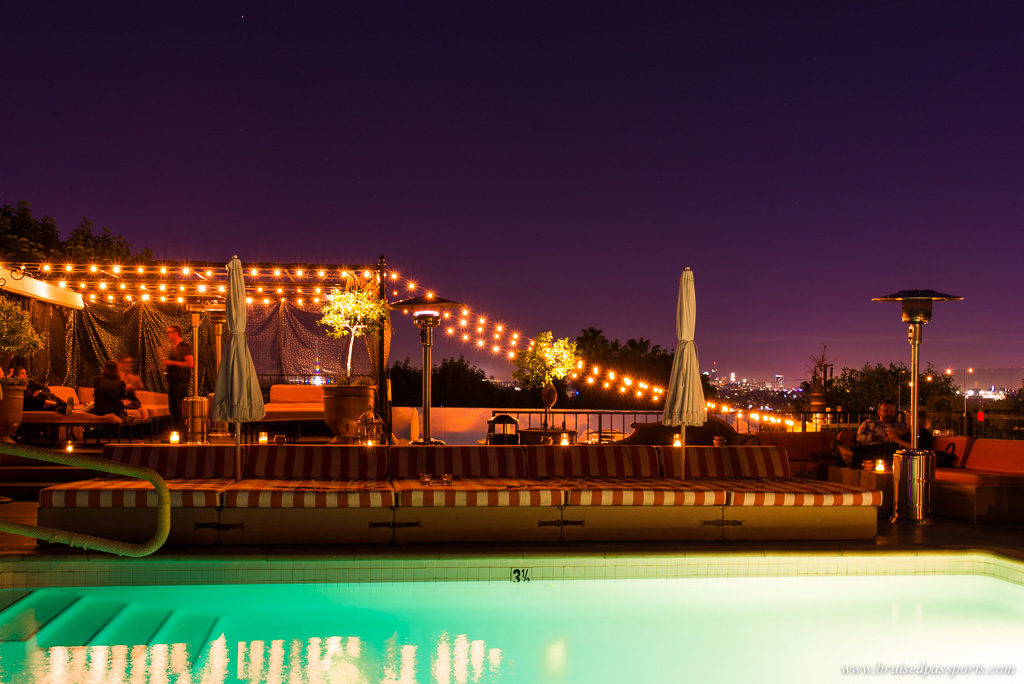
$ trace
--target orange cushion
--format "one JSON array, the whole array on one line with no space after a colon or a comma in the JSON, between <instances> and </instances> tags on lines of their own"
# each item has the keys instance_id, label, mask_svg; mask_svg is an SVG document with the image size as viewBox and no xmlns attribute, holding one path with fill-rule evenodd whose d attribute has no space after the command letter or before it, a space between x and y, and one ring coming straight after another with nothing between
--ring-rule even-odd
<instances>
[{"instance_id":1,"label":"orange cushion","mask_svg":"<svg viewBox=\"0 0 1024 684\"><path fill-rule=\"evenodd\" d=\"M135 479L127 480L114 480L96 479L58 485L44 489L40 492L39 505L45 508L152 508L157 506L157 497L153 486L148 482ZM225 479L208 480L166 480L170 495L171 506L178 508L195 508L216 507L220 505L222 494L232 482Z\"/></svg>"},{"instance_id":2,"label":"orange cushion","mask_svg":"<svg viewBox=\"0 0 1024 684\"><path fill-rule=\"evenodd\" d=\"M979 486L1024 487L1024 474L1009 474L1002 472L968 468L936 468L936 482Z\"/></svg>"},{"instance_id":3,"label":"orange cushion","mask_svg":"<svg viewBox=\"0 0 1024 684\"><path fill-rule=\"evenodd\" d=\"M1024 441L1013 440L978 439L972 444L966 460L966 467L973 469L995 471L1003 473L1024 474Z\"/></svg>"},{"instance_id":4,"label":"orange cushion","mask_svg":"<svg viewBox=\"0 0 1024 684\"><path fill-rule=\"evenodd\" d=\"M387 508L394 505L395 494L390 484L382 481L335 481L248 479L233 484L224 492L224 506L230 508Z\"/></svg>"},{"instance_id":5,"label":"orange cushion","mask_svg":"<svg viewBox=\"0 0 1024 684\"><path fill-rule=\"evenodd\" d=\"M790 461L813 461L820 460L826 457L830 458L836 442L835 434L827 432L795 432L773 431L761 431L756 435L760 445L769 446L775 446L786 451L787 456Z\"/></svg>"},{"instance_id":6,"label":"orange cushion","mask_svg":"<svg viewBox=\"0 0 1024 684\"><path fill-rule=\"evenodd\" d=\"M975 438L969 437L961 436L959 437L937 437L933 438L932 449L937 452L946 452L954 454L954 467L960 468L964 466L968 453Z\"/></svg>"},{"instance_id":7,"label":"orange cushion","mask_svg":"<svg viewBox=\"0 0 1024 684\"><path fill-rule=\"evenodd\" d=\"M596 478L574 479L562 478L548 481L564 490L567 504L572 505L623 506L710 506L725 505L728 493L723 489L695 481L682 482L676 479L660 478Z\"/></svg>"},{"instance_id":8,"label":"orange cushion","mask_svg":"<svg viewBox=\"0 0 1024 684\"><path fill-rule=\"evenodd\" d=\"M771 477L788 478L791 473L788 459L785 452L773 446L734 446L716 447L692 446L684 447L685 453L680 456L678 448L666 448L662 450L666 476L683 479L684 475L679 469L685 469L685 479L713 477Z\"/></svg>"},{"instance_id":9,"label":"orange cushion","mask_svg":"<svg viewBox=\"0 0 1024 684\"><path fill-rule=\"evenodd\" d=\"M310 385L286 384L277 384L270 387L269 403L317 403L321 405L321 411L324 400L324 394L322 386Z\"/></svg>"},{"instance_id":10,"label":"orange cushion","mask_svg":"<svg viewBox=\"0 0 1024 684\"><path fill-rule=\"evenodd\" d=\"M422 485L419 480L400 479L393 482L397 498L397 505L401 507L538 507L558 506L563 503L563 491L549 482L509 479L471 478L460 479L456 478L451 485Z\"/></svg>"},{"instance_id":11,"label":"orange cushion","mask_svg":"<svg viewBox=\"0 0 1024 684\"><path fill-rule=\"evenodd\" d=\"M324 403L280 402L265 404L265 415L262 420L267 421L290 420L294 421L303 420L324 420Z\"/></svg>"},{"instance_id":12,"label":"orange cushion","mask_svg":"<svg viewBox=\"0 0 1024 684\"><path fill-rule=\"evenodd\" d=\"M735 506L880 506L882 502L882 492L836 483L813 480L787 479L713 478L706 478L701 480L706 485L723 488L729 491L729 504Z\"/></svg>"}]
</instances>

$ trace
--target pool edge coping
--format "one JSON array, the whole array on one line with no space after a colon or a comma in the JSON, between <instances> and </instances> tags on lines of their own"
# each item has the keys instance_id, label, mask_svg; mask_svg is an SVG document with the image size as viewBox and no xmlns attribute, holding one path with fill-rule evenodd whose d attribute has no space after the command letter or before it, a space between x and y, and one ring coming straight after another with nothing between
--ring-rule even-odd
<instances>
[{"instance_id":1,"label":"pool edge coping","mask_svg":"<svg viewBox=\"0 0 1024 684\"><path fill-rule=\"evenodd\" d=\"M188 555L131 559L94 555L0 558L0 589L28 589L66 587L294 583L353 583L517 581L514 571L519 570L518 580L541 581L612 579L937 575L972 575L990 577L1024 586L1024 562L986 549L941 550L927 549L916 551L814 550L709 552L679 551L532 552L527 551L473 555L440 552L432 554L339 554L335 556L316 556L311 554L215 556Z\"/></svg>"}]
</instances>

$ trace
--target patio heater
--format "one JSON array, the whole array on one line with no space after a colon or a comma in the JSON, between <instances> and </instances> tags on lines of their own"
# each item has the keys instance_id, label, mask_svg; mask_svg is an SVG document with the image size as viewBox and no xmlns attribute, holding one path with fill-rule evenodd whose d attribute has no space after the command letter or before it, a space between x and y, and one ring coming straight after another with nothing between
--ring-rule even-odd
<instances>
[{"instance_id":1,"label":"patio heater","mask_svg":"<svg viewBox=\"0 0 1024 684\"><path fill-rule=\"evenodd\" d=\"M215 355L212 368L219 369L223 348L223 330L226 319L226 310L224 306L207 306L206 311L214 326ZM229 427L227 422L211 420L209 437L224 438L229 437ZM210 393L207 397L207 408L208 414L213 405L214 394Z\"/></svg>"},{"instance_id":2,"label":"patio heater","mask_svg":"<svg viewBox=\"0 0 1024 684\"><path fill-rule=\"evenodd\" d=\"M938 292L933 290L904 290L885 296L876 298L872 301L899 301L902 305L902 322L909 324L908 337L911 347L911 376L912 380L910 401L911 421L910 449L897 450L893 457L893 512L890 522L906 521L918 525L931 524L931 502L934 485L935 453L931 451L918 449L919 359L923 325L931 321L933 301L960 301L962 297Z\"/></svg>"},{"instance_id":3,"label":"patio heater","mask_svg":"<svg viewBox=\"0 0 1024 684\"><path fill-rule=\"evenodd\" d=\"M199 333L200 317L204 310L203 306L189 305L188 310L191 315L192 341L193 354L192 387L190 395L183 400L183 416L185 423L185 442L192 444L201 444L206 442L207 432L207 398L199 396L199 372L200 368L199 343Z\"/></svg>"},{"instance_id":4,"label":"patio heater","mask_svg":"<svg viewBox=\"0 0 1024 684\"><path fill-rule=\"evenodd\" d=\"M433 329L440 325L445 310L463 308L463 304L434 296L429 294L411 298L392 303L392 308L412 310L413 322L420 330L421 343L423 347L423 380L422 384L423 406L423 424L422 437L412 443L416 445L443 446L444 441L432 439L430 431L431 389L431 377L432 373L431 350L433 343Z\"/></svg>"}]
</instances>

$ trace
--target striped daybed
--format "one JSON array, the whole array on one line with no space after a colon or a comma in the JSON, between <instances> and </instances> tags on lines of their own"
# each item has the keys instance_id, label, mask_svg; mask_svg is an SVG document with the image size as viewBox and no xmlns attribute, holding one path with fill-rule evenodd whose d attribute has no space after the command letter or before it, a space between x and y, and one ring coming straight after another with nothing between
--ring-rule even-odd
<instances>
[{"instance_id":1,"label":"striped daybed","mask_svg":"<svg viewBox=\"0 0 1024 684\"><path fill-rule=\"evenodd\" d=\"M636 445L582 445L570 448L559 445L526 446L527 469L531 476L560 488L565 496L562 524L563 540L632 539L668 540L721 538L721 531L713 525L721 516L721 507L726 503L727 493L725 489L696 481L688 482L679 477L664 477L658 447Z\"/></svg>"},{"instance_id":2,"label":"striped daybed","mask_svg":"<svg viewBox=\"0 0 1024 684\"><path fill-rule=\"evenodd\" d=\"M170 492L172 510L169 543L213 543L217 541L217 526L224 493L234 481L234 446L217 446L124 445L106 445L103 452L104 459L151 468L165 478ZM142 480L106 475L99 478L48 487L40 492L38 519L40 525L134 542L147 540L155 530L157 496L151 484Z\"/></svg>"},{"instance_id":3,"label":"striped daybed","mask_svg":"<svg viewBox=\"0 0 1024 684\"><path fill-rule=\"evenodd\" d=\"M395 541L402 542L476 540L497 541L526 540L559 541L563 493L559 487L528 478L523 449L518 446L496 446L452 446L436 447L414 446L391 447L390 454L393 483L396 494L395 523ZM420 479L421 474L431 474L435 482L424 485ZM452 484L444 485L440 481L445 474L452 475Z\"/></svg>"},{"instance_id":4,"label":"striped daybed","mask_svg":"<svg viewBox=\"0 0 1024 684\"><path fill-rule=\"evenodd\" d=\"M107 445L104 457L150 467L167 477L173 502L171 543L263 544L464 541L799 539L873 538L881 493L835 483L791 478L785 451L772 447L656 447L633 445L378 447L331 445L264 445L244 447L243 480L233 480L234 447L226 446ZM153 532L155 497L149 484L131 479L103 478L49 487L40 494L40 522L48 526L131 540L145 539ZM433 475L428 485L420 481L423 472ZM450 485L441 482L444 474L453 476Z\"/></svg>"},{"instance_id":5,"label":"striped daybed","mask_svg":"<svg viewBox=\"0 0 1024 684\"><path fill-rule=\"evenodd\" d=\"M877 508L882 504L882 493L837 483L791 478L787 453L772 446L731 446L727 447L686 447L683 455L669 448L664 460L667 476L673 477L682 472L687 482L697 481L727 490L728 498L723 508L721 525L724 539L847 539L874 538L877 528Z\"/></svg>"},{"instance_id":6,"label":"striped daybed","mask_svg":"<svg viewBox=\"0 0 1024 684\"><path fill-rule=\"evenodd\" d=\"M391 542L395 491L388 480L386 448L382 447L331 445L259 445L248 448L243 480L229 486L224 494L221 518L221 542L238 544L293 543Z\"/></svg>"}]
</instances>

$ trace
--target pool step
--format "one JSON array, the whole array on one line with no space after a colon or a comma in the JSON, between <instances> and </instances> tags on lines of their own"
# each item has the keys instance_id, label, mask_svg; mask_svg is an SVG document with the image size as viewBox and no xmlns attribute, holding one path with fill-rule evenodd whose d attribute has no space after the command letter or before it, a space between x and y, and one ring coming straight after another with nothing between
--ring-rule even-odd
<instances>
[{"instance_id":1,"label":"pool step","mask_svg":"<svg viewBox=\"0 0 1024 684\"><path fill-rule=\"evenodd\" d=\"M70 609L83 598L79 595L68 593L38 592L31 593L12 603L0 613L0 643L7 642L26 641L33 637L46 625Z\"/></svg>"},{"instance_id":2,"label":"pool step","mask_svg":"<svg viewBox=\"0 0 1024 684\"><path fill-rule=\"evenodd\" d=\"M171 669L189 666L198 670L209 657L211 644L224 633L222 619L215 616L187 612L135 602L120 601L113 595L92 596L53 590L0 590L0 654L12 655L29 646L36 648L99 646L159 646L153 653L162 653Z\"/></svg>"},{"instance_id":3,"label":"pool step","mask_svg":"<svg viewBox=\"0 0 1024 684\"><path fill-rule=\"evenodd\" d=\"M87 596L76 602L40 629L36 635L36 645L41 648L48 648L52 646L77 647L89 645L92 639L112 620L126 609L127 604L123 602L95 599Z\"/></svg>"}]
</instances>

